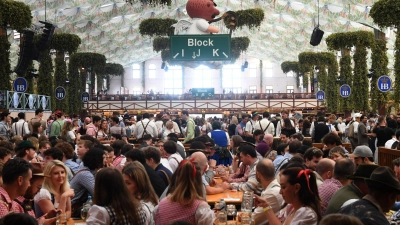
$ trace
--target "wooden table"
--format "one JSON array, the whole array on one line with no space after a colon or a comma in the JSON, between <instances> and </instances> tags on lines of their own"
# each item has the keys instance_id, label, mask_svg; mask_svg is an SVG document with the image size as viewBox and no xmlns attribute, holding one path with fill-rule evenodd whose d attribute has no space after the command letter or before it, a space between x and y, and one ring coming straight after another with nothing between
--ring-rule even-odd
<instances>
[{"instance_id":1,"label":"wooden table","mask_svg":"<svg viewBox=\"0 0 400 225\"><path fill-rule=\"evenodd\" d=\"M225 192L217 194L212 195L208 195L206 196L207 202L208 203L213 205L215 202L219 202L222 197L226 203L229 204L240 205L242 202L243 191L237 191L225 190Z\"/></svg>"}]
</instances>

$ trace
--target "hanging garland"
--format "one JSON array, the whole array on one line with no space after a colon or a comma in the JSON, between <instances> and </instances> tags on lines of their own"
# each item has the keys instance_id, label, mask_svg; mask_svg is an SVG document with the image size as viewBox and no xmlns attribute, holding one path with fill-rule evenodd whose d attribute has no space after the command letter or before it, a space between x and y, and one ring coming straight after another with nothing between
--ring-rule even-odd
<instances>
[{"instance_id":1,"label":"hanging garland","mask_svg":"<svg viewBox=\"0 0 400 225\"><path fill-rule=\"evenodd\" d=\"M299 63L295 61L285 61L281 63L281 70L286 74L290 72L293 72L295 74L296 82L297 87L299 87L300 83L300 78Z\"/></svg>"},{"instance_id":2,"label":"hanging garland","mask_svg":"<svg viewBox=\"0 0 400 225\"><path fill-rule=\"evenodd\" d=\"M369 108L368 102L369 92L368 87L369 83L366 74L368 73L367 66L367 62L366 58L368 53L366 47L362 45L356 45L356 51L353 56L354 62L354 82L352 88L351 94L353 97L353 104L354 110L359 111L364 110L362 111L367 111Z\"/></svg>"},{"instance_id":3,"label":"hanging garland","mask_svg":"<svg viewBox=\"0 0 400 225\"><path fill-rule=\"evenodd\" d=\"M142 36L146 35L153 36L166 36L174 33L174 27L172 27L172 25L177 23L178 21L174 19L168 19L170 18L163 19L153 18L149 18L151 19L146 19L141 22L139 26L139 32Z\"/></svg>"},{"instance_id":4,"label":"hanging garland","mask_svg":"<svg viewBox=\"0 0 400 225\"><path fill-rule=\"evenodd\" d=\"M110 75L106 75L106 86L107 90L110 90Z\"/></svg>"},{"instance_id":5,"label":"hanging garland","mask_svg":"<svg viewBox=\"0 0 400 225\"><path fill-rule=\"evenodd\" d=\"M10 49L10 44L7 38L7 28L11 28L20 32L31 25L31 12L29 6L28 6L22 2L7 0L1 0L0 3L0 53L0 90L11 90L10 76L11 72L11 66L9 61Z\"/></svg>"},{"instance_id":6,"label":"hanging garland","mask_svg":"<svg viewBox=\"0 0 400 225\"><path fill-rule=\"evenodd\" d=\"M168 37L155 37L153 41L153 51L158 52L163 51L161 50L169 49L170 42L170 38Z\"/></svg>"},{"instance_id":7,"label":"hanging garland","mask_svg":"<svg viewBox=\"0 0 400 225\"><path fill-rule=\"evenodd\" d=\"M310 77L310 81L314 83L314 66L319 66L319 72L317 81L326 94L326 105L329 112L335 112L339 110L339 107L337 103L337 84L336 82L337 78L338 66L334 54L329 52L321 52L317 53L311 52L303 52L298 55L299 61L299 69L304 75L307 71L311 71ZM328 69L328 75L326 75L326 66ZM306 75L303 77L306 78Z\"/></svg>"},{"instance_id":8,"label":"hanging garland","mask_svg":"<svg viewBox=\"0 0 400 225\"><path fill-rule=\"evenodd\" d=\"M106 63L105 70L104 68L105 74L109 75L120 76L124 74L125 72L125 71L122 65L117 63Z\"/></svg>"},{"instance_id":9,"label":"hanging garland","mask_svg":"<svg viewBox=\"0 0 400 225\"><path fill-rule=\"evenodd\" d=\"M369 15L372 17L375 24L382 28L394 26L398 29L400 24L400 14L397 12L400 7L400 1L394 0L380 0L373 3ZM399 109L400 97L400 40L400 36L398 31L396 34L396 38L394 46L394 74L395 78L394 85L394 97L393 95L395 109ZM386 67L381 69L386 69Z\"/></svg>"},{"instance_id":10,"label":"hanging garland","mask_svg":"<svg viewBox=\"0 0 400 225\"><path fill-rule=\"evenodd\" d=\"M1 51L0 58L0 81L1 79L0 86L0 90L11 90L10 78L11 70L11 66L9 61L10 49L10 44L8 41L7 36L0 36L0 53Z\"/></svg>"},{"instance_id":11,"label":"hanging garland","mask_svg":"<svg viewBox=\"0 0 400 225\"><path fill-rule=\"evenodd\" d=\"M85 90L84 86L86 83L86 79L84 80L85 84L83 85L82 84L82 80L83 74L80 75L79 71L80 67L81 69L79 59L80 61L79 53L75 53L70 56L68 70L68 75L70 82L70 84L68 88L69 92L67 96L69 103L69 107L68 112L71 114L76 113L80 113L82 106L81 99L80 97L81 93L85 91Z\"/></svg>"},{"instance_id":12,"label":"hanging garland","mask_svg":"<svg viewBox=\"0 0 400 225\"><path fill-rule=\"evenodd\" d=\"M68 89L71 88L64 84L67 79L67 66L65 60L64 62L64 57L56 57L55 60L55 64L54 83L54 88L58 87L59 86L63 86L66 90L66 96L67 97L62 100L55 100L54 103L54 109L57 110L61 110L68 113L71 113L69 105L70 105L69 100L70 100L69 96L72 94L72 90ZM70 78L70 83L71 85L73 82L77 82L75 80ZM52 90L52 93L51 95L53 98L54 94L54 90Z\"/></svg>"},{"instance_id":13,"label":"hanging garland","mask_svg":"<svg viewBox=\"0 0 400 225\"><path fill-rule=\"evenodd\" d=\"M78 48L81 43L81 40L79 36L74 34L62 33L55 33L53 36L51 44L51 49L54 49L58 52L68 52L70 55L76 52Z\"/></svg>"},{"instance_id":14,"label":"hanging garland","mask_svg":"<svg viewBox=\"0 0 400 225\"><path fill-rule=\"evenodd\" d=\"M251 9L241 10L235 11L236 15L237 15L237 19L235 19L235 24L236 28L242 28L245 26L249 27L250 29L255 28L259 28L261 24L264 19L264 10L260 8L254 8L256 9ZM227 27L230 28L231 26L231 18L228 16L224 18L224 22Z\"/></svg>"},{"instance_id":15,"label":"hanging garland","mask_svg":"<svg viewBox=\"0 0 400 225\"><path fill-rule=\"evenodd\" d=\"M388 102L388 97L387 99L388 94L383 92L379 91L377 87L377 81L380 76L384 75L388 75L389 70L388 69L388 60L386 46L386 40L375 40L375 44L372 48L372 53L371 57L372 59L372 63L371 68L376 68L374 76L372 76L371 81L371 104L373 111L380 109L385 107Z\"/></svg>"},{"instance_id":16,"label":"hanging garland","mask_svg":"<svg viewBox=\"0 0 400 225\"><path fill-rule=\"evenodd\" d=\"M110 88L110 75L117 76L121 76L121 87L125 87L122 85L124 84L123 80L125 71L122 65L117 63L106 63L106 65L104 71L104 76L102 76L106 78L107 86L107 90L111 89Z\"/></svg>"},{"instance_id":17,"label":"hanging garland","mask_svg":"<svg viewBox=\"0 0 400 225\"><path fill-rule=\"evenodd\" d=\"M342 56L340 60L340 80L342 80L347 84L351 86L352 86L352 77L353 79L352 73L351 62L351 58L350 54L347 54L343 55L342 53ZM352 110L352 103L351 98L339 98L341 107L341 109L345 111L349 111Z\"/></svg>"},{"instance_id":18,"label":"hanging garland","mask_svg":"<svg viewBox=\"0 0 400 225\"><path fill-rule=\"evenodd\" d=\"M106 63L106 59L104 55L96 53L91 53L86 52L82 53L75 53L70 56L69 73L70 85L71 90L68 95L69 97L70 113L80 113L82 106L80 97L82 92L84 92L86 88L86 83L89 67L91 70L91 76L99 76L98 79L102 78L105 69ZM91 79L90 92L95 81ZM71 84L80 78L80 81L76 81L79 85ZM81 69L81 73L79 73L79 69Z\"/></svg>"},{"instance_id":19,"label":"hanging garland","mask_svg":"<svg viewBox=\"0 0 400 225\"><path fill-rule=\"evenodd\" d=\"M59 86L63 86L66 90L66 98L62 100L54 100L53 108L56 110L59 109L69 113L73 113L74 107L73 109L69 103L73 103L76 99L71 99L71 95L75 95L76 90L73 88L71 88L75 86L67 86L65 83L68 77L67 74L67 65L65 61L65 51L71 56L76 52L81 42L80 36L74 34L58 33L53 35L51 45L51 49L56 50L56 56L55 63L54 84L53 88ZM49 84L41 84L44 86L52 86L51 82L53 81L52 79L42 79L43 83L47 83ZM73 79L69 78L70 84L77 81Z\"/></svg>"},{"instance_id":20,"label":"hanging garland","mask_svg":"<svg viewBox=\"0 0 400 225\"><path fill-rule=\"evenodd\" d=\"M397 110L399 108L400 98L400 33L398 32L397 31L396 38L396 39L394 47L395 56L394 69L395 76L394 89L394 105Z\"/></svg>"},{"instance_id":21,"label":"hanging garland","mask_svg":"<svg viewBox=\"0 0 400 225\"><path fill-rule=\"evenodd\" d=\"M340 98L344 110L352 109L357 111L369 109L369 105L368 99L369 95L368 80L366 76L367 72L367 62L366 60L367 52L366 48L372 47L376 41L372 32L362 31L356 31L354 32L338 33L332 34L326 38L326 42L329 50L342 50L342 53L348 54L348 50L355 45L356 49L353 57L354 61L354 75L349 74L345 69L345 71L347 74L343 76L341 74L341 79L347 79L343 81L352 86L352 93L350 97L351 105L344 101L350 101ZM350 67L350 64L348 60L344 61L349 64L340 64L346 67ZM357 81L357 85L352 85L351 80Z\"/></svg>"},{"instance_id":22,"label":"hanging garland","mask_svg":"<svg viewBox=\"0 0 400 225\"><path fill-rule=\"evenodd\" d=\"M32 19L31 15L31 11L28 5L27 5L22 2L15 1L9 0L3 0L1 1L0 2L0 10L1 8L0 17L0 27L5 27L14 29L18 31L18 32L22 32L22 30L31 26Z\"/></svg>"}]
</instances>

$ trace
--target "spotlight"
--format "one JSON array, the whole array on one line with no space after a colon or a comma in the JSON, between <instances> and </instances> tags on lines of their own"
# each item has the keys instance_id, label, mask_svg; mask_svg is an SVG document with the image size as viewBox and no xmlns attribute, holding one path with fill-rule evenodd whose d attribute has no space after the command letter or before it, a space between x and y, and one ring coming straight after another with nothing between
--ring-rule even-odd
<instances>
[{"instance_id":1,"label":"spotlight","mask_svg":"<svg viewBox=\"0 0 400 225\"><path fill-rule=\"evenodd\" d=\"M248 68L248 61L247 60L245 61L243 66L245 67L243 68Z\"/></svg>"},{"instance_id":2,"label":"spotlight","mask_svg":"<svg viewBox=\"0 0 400 225\"><path fill-rule=\"evenodd\" d=\"M161 67L161 69L164 69L166 65L165 62L162 62Z\"/></svg>"},{"instance_id":3,"label":"spotlight","mask_svg":"<svg viewBox=\"0 0 400 225\"><path fill-rule=\"evenodd\" d=\"M372 79L375 74L375 69L372 68L368 70L371 72L367 74L367 78L371 79L371 77Z\"/></svg>"},{"instance_id":4,"label":"spotlight","mask_svg":"<svg viewBox=\"0 0 400 225\"><path fill-rule=\"evenodd\" d=\"M66 77L65 84L67 85L71 84L70 83L69 79L67 78Z\"/></svg>"}]
</instances>

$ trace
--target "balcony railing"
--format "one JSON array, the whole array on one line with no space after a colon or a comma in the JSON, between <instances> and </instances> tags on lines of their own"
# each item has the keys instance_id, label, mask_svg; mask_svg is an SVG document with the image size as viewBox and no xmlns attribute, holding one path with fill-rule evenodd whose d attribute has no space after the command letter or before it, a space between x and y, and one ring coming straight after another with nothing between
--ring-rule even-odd
<instances>
[{"instance_id":1,"label":"balcony railing","mask_svg":"<svg viewBox=\"0 0 400 225\"><path fill-rule=\"evenodd\" d=\"M211 97L194 97L190 94L173 95L167 94L147 94L135 95L131 94L115 95L92 95L91 101L142 101L161 100L192 100L197 99L220 100L229 100L262 99L315 99L315 93L257 93L245 94L216 94Z\"/></svg>"},{"instance_id":2,"label":"balcony railing","mask_svg":"<svg viewBox=\"0 0 400 225\"><path fill-rule=\"evenodd\" d=\"M14 110L35 110L39 108L43 109L43 110L47 111L51 110L51 97L49 96L18 92L10 91L0 90L0 108Z\"/></svg>"}]
</instances>

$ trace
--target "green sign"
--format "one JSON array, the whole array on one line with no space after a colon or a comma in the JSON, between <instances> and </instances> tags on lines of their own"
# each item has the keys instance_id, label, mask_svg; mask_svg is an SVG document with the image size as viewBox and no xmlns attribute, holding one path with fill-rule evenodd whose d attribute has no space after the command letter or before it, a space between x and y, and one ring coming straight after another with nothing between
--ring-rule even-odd
<instances>
[{"instance_id":1,"label":"green sign","mask_svg":"<svg viewBox=\"0 0 400 225\"><path fill-rule=\"evenodd\" d=\"M216 61L231 60L231 36L228 34L221 34L217 35L170 35L170 61Z\"/></svg>"},{"instance_id":2,"label":"green sign","mask_svg":"<svg viewBox=\"0 0 400 225\"><path fill-rule=\"evenodd\" d=\"M214 97L214 88L192 88L192 96L195 97Z\"/></svg>"}]
</instances>

